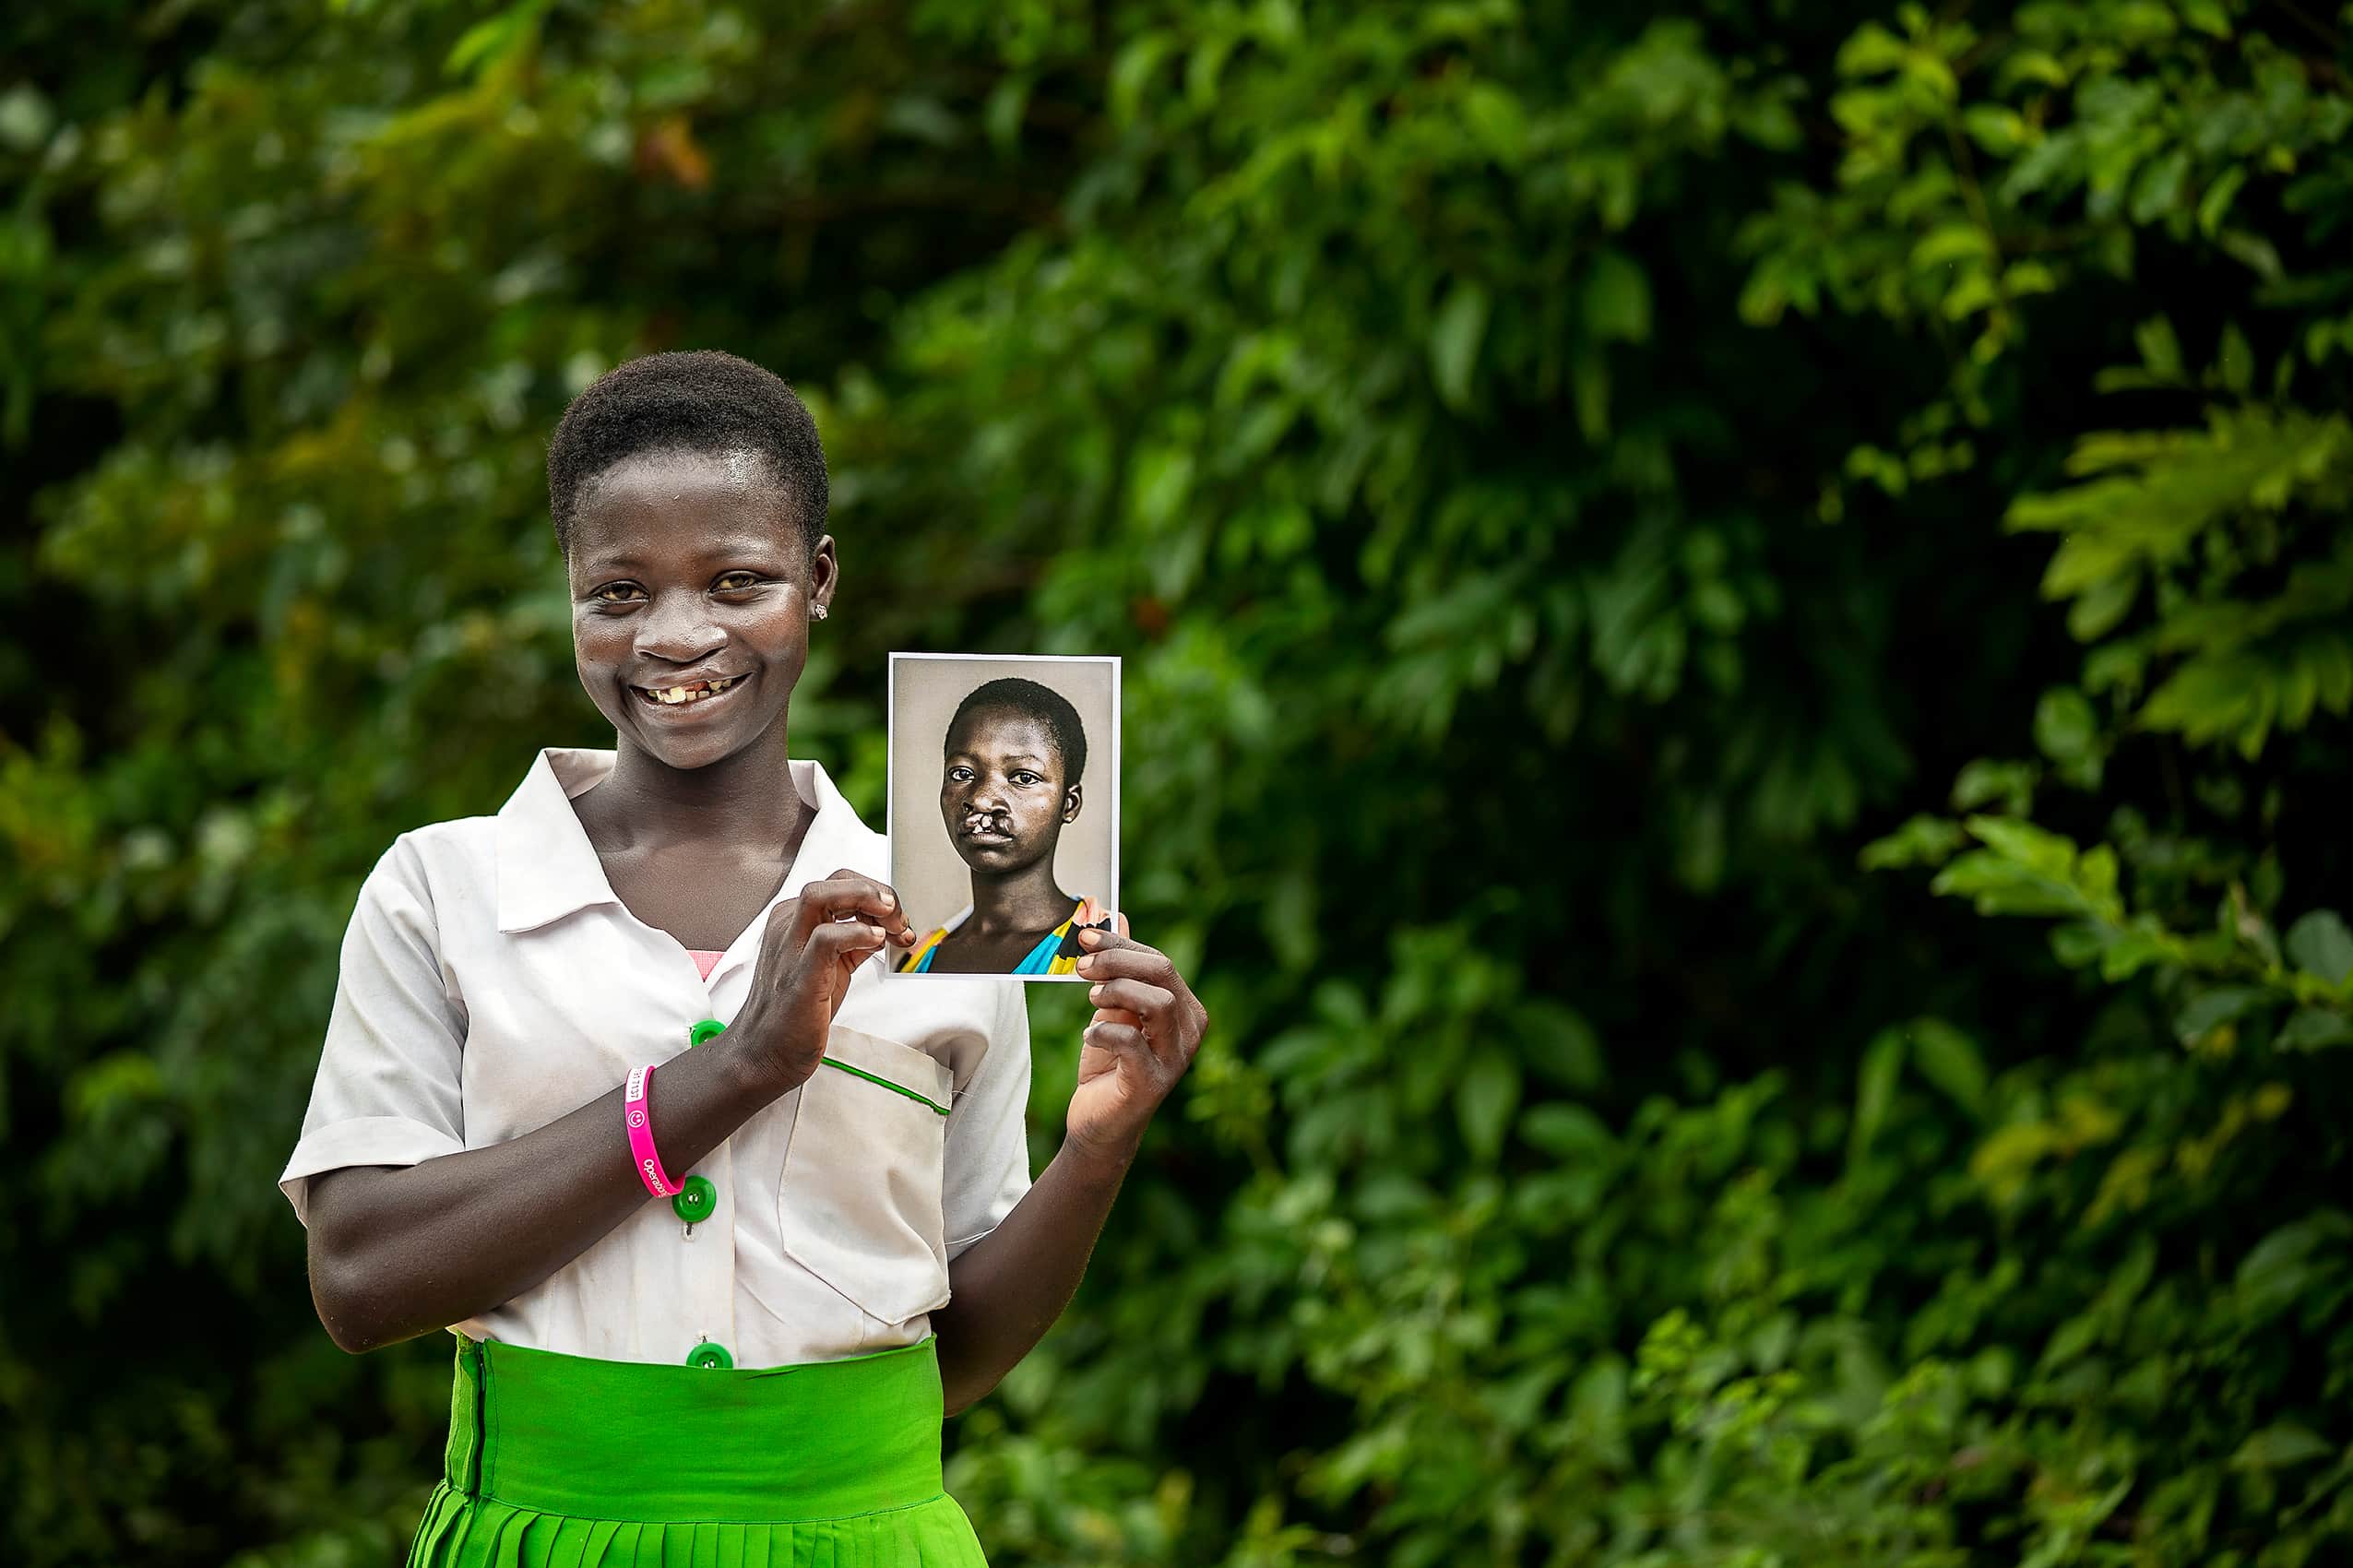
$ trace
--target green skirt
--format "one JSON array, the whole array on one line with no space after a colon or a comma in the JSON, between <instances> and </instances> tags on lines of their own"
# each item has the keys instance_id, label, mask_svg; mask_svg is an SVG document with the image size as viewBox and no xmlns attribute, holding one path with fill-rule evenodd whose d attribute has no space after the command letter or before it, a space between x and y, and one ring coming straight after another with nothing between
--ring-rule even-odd
<instances>
[{"instance_id":1,"label":"green skirt","mask_svg":"<svg viewBox=\"0 0 2353 1568\"><path fill-rule=\"evenodd\" d=\"M986 1568L971 1523L943 1488L940 1444L944 1407L934 1341L843 1360L761 1369L712 1369L600 1360L474 1340L460 1332L444 1477L433 1491L406 1562L412 1568Z\"/></svg>"}]
</instances>

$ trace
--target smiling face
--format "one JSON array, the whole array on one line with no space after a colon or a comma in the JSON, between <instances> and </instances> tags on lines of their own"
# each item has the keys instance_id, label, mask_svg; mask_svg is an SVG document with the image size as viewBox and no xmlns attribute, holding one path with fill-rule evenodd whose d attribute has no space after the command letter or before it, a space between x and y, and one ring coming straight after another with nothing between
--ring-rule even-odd
<instances>
[{"instance_id":1,"label":"smiling face","mask_svg":"<svg viewBox=\"0 0 2353 1568\"><path fill-rule=\"evenodd\" d=\"M814 607L830 602L838 567L830 535L807 551L787 494L757 458L670 451L625 459L600 475L575 505L568 569L576 669L584 688L622 738L675 769L701 768L733 754L785 720L791 692L806 663L808 623ZM681 702L655 696L680 687L715 689Z\"/></svg>"},{"instance_id":2,"label":"smiling face","mask_svg":"<svg viewBox=\"0 0 2353 1568\"><path fill-rule=\"evenodd\" d=\"M1050 728L1036 718L1006 707L980 707L968 711L947 734L941 799L942 820L959 856L975 871L1001 874L1015 873L1044 860L1050 868L1061 826L1079 814L1080 786L1064 783L1064 766Z\"/></svg>"}]
</instances>

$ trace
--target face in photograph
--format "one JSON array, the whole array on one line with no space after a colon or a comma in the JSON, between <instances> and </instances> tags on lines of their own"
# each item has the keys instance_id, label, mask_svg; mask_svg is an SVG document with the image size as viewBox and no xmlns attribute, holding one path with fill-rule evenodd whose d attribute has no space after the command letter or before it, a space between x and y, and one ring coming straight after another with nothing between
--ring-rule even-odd
<instances>
[{"instance_id":1,"label":"face in photograph","mask_svg":"<svg viewBox=\"0 0 2353 1568\"><path fill-rule=\"evenodd\" d=\"M999 880L1043 864L1050 880L1062 826L1076 819L1082 804L1082 786L1072 779L1049 726L1032 716L1004 706L966 710L945 736L941 800L942 817L958 855L973 872Z\"/></svg>"}]
</instances>

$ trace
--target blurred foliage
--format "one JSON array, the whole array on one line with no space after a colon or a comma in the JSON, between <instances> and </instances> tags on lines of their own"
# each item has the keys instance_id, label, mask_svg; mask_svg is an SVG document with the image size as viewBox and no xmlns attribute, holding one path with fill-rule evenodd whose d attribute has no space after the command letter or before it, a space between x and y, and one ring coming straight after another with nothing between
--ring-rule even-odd
<instances>
[{"instance_id":1,"label":"blurred foliage","mask_svg":"<svg viewBox=\"0 0 2353 1568\"><path fill-rule=\"evenodd\" d=\"M20 1174L0 1218L0 1457L7 1561L303 1567L396 1562L437 1467L448 1371L440 1336L356 1360L331 1348L304 1301L302 1237L272 1184L298 1126L353 890L393 833L498 806L539 744L610 744L572 679L540 444L573 391L627 354L727 345L795 378L826 428L847 581L795 712L796 733L867 806L880 801L882 655L894 647L1115 651L1127 658L1129 910L1194 973L1218 1022L1062 1328L952 1435L951 1481L1002 1564L2303 1564L2353 1547L2352 940L2347 713L2353 701L2353 7L2219 0L2089 0L1944 8L1713 0L1693 6L922 0L830 5L75 0L0 17L0 423L9 471L0 581L0 1117ZM1075 1012L1040 998L1035 1127L1043 1159L1071 1081Z\"/></svg>"}]
</instances>

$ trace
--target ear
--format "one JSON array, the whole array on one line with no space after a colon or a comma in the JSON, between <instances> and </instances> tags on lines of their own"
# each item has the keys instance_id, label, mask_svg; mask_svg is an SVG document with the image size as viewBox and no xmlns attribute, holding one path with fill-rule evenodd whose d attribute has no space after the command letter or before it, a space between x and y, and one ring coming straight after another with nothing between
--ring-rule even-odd
<instances>
[{"instance_id":1,"label":"ear","mask_svg":"<svg viewBox=\"0 0 2353 1568\"><path fill-rule=\"evenodd\" d=\"M829 533L819 538L811 554L808 576L808 591L812 606L828 606L838 586L838 564L835 540Z\"/></svg>"},{"instance_id":2,"label":"ear","mask_svg":"<svg viewBox=\"0 0 2353 1568\"><path fill-rule=\"evenodd\" d=\"M1082 786L1074 783L1066 788L1062 814L1060 820L1064 824L1074 821L1079 813L1082 803Z\"/></svg>"}]
</instances>

